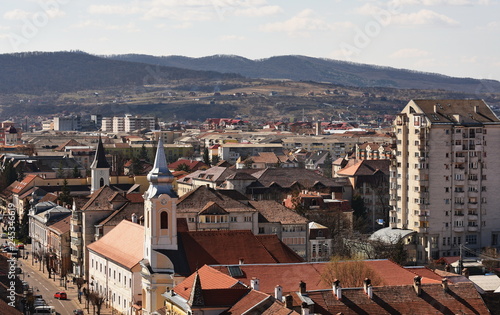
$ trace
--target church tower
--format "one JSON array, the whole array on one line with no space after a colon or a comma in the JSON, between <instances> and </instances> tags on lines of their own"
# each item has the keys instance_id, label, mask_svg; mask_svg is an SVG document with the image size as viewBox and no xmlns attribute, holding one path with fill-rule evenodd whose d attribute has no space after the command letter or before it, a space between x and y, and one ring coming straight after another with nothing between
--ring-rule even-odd
<instances>
[{"instance_id":1,"label":"church tower","mask_svg":"<svg viewBox=\"0 0 500 315\"><path fill-rule=\"evenodd\" d=\"M161 294L165 292L167 286L172 286L172 280L171 276L174 272L174 266L167 256L168 251L169 252L178 250L177 233L176 203L178 198L177 194L174 190L172 184L175 179L168 169L162 140L160 137L156 154L153 168L146 177L149 183L149 188L144 194L144 229L145 235L144 254L144 258L141 262L142 269L141 273L142 277L143 291L143 314L149 314L155 310L163 306Z\"/></svg>"},{"instance_id":2,"label":"church tower","mask_svg":"<svg viewBox=\"0 0 500 315\"><path fill-rule=\"evenodd\" d=\"M105 155L104 147L100 136L99 134L99 139L94 161L91 165L91 194L93 193L105 185L109 186L110 170L110 166L107 161Z\"/></svg>"}]
</instances>

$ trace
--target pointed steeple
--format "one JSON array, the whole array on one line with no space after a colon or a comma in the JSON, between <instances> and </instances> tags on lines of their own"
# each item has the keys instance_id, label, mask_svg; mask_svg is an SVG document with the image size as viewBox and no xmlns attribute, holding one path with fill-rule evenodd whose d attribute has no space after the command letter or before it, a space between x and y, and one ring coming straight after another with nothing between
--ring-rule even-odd
<instances>
[{"instance_id":1,"label":"pointed steeple","mask_svg":"<svg viewBox=\"0 0 500 315\"><path fill-rule=\"evenodd\" d=\"M174 181L174 177L168 168L164 150L163 142L160 136L154 163L152 170L148 173L147 178L149 183L149 187L145 194L145 198L151 198L156 197L162 194L167 194L173 198L177 198L177 194L173 189L172 182Z\"/></svg>"},{"instance_id":2,"label":"pointed steeple","mask_svg":"<svg viewBox=\"0 0 500 315\"><path fill-rule=\"evenodd\" d=\"M99 135L99 139L94 161L91 165L91 168L110 168L110 166L106 159L105 154L104 147L102 141L100 133Z\"/></svg>"}]
</instances>

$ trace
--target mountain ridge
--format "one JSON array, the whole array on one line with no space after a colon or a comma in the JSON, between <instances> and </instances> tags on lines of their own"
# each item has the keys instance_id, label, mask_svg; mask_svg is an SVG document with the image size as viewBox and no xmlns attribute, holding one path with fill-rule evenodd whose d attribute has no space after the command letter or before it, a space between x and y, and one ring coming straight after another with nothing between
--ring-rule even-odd
<instances>
[{"instance_id":1,"label":"mountain ridge","mask_svg":"<svg viewBox=\"0 0 500 315\"><path fill-rule=\"evenodd\" d=\"M480 94L486 92L491 92L500 88L500 82L495 80L454 77L442 74L389 67L385 66L371 65L331 59L310 57L301 55L284 55L252 60L238 55L214 55L195 58L177 55L167 56L156 56L140 54L125 54L123 55L113 55L106 57L114 60L131 61L164 66L169 66L193 70L214 71L225 73L237 73L248 78L279 79L287 79L297 81L304 81L325 82L347 86L364 87L386 87L402 89L440 89Z\"/></svg>"}]
</instances>

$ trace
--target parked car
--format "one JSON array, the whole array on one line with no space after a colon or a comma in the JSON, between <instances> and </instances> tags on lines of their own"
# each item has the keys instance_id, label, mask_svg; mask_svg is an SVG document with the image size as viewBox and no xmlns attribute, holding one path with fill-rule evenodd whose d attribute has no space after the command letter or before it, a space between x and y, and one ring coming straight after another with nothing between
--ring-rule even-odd
<instances>
[{"instance_id":1,"label":"parked car","mask_svg":"<svg viewBox=\"0 0 500 315\"><path fill-rule=\"evenodd\" d=\"M24 249L24 244L18 244L16 247L19 249Z\"/></svg>"},{"instance_id":2,"label":"parked car","mask_svg":"<svg viewBox=\"0 0 500 315\"><path fill-rule=\"evenodd\" d=\"M63 300L67 299L67 295L66 292L60 291L62 292L57 292L54 294L54 298L58 299Z\"/></svg>"},{"instance_id":3,"label":"parked car","mask_svg":"<svg viewBox=\"0 0 500 315\"><path fill-rule=\"evenodd\" d=\"M33 305L35 308L39 306L45 306L46 304L46 302L41 298L36 298L33 303Z\"/></svg>"}]
</instances>

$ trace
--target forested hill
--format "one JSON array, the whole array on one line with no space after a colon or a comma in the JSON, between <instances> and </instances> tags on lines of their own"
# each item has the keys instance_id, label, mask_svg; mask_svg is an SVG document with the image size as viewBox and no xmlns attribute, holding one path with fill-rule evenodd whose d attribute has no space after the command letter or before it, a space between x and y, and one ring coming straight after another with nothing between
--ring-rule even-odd
<instances>
[{"instance_id":1,"label":"forested hill","mask_svg":"<svg viewBox=\"0 0 500 315\"><path fill-rule=\"evenodd\" d=\"M288 79L298 81L304 81L327 82L346 86L359 87L389 87L401 89L440 89L470 93L491 93L500 89L500 82L492 80L483 80L468 78L461 78L451 77L434 73L427 73L408 70L354 63L328 59L306 57L297 55L279 56L263 59L253 60L231 55L219 55L197 58L192 58L180 56L170 56L158 57L147 55L128 54L130 55L117 55L108 57L114 60L141 62L156 65L168 66L196 70L207 70L228 73L238 73L246 77L257 78Z\"/></svg>"},{"instance_id":2,"label":"forested hill","mask_svg":"<svg viewBox=\"0 0 500 315\"><path fill-rule=\"evenodd\" d=\"M0 93L16 93L37 94L47 92L65 92L123 86L131 86L155 84L167 84L171 80L225 80L241 76L233 74L223 74L212 71L196 71L164 66L153 66L148 64L108 59L81 52L29 52L31 53L0 54Z\"/></svg>"}]
</instances>

